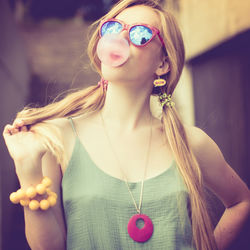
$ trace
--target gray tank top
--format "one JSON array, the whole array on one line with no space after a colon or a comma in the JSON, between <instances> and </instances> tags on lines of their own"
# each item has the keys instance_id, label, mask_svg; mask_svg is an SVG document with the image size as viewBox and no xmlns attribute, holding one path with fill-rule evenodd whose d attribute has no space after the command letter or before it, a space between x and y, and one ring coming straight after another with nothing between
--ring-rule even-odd
<instances>
[{"instance_id":1,"label":"gray tank top","mask_svg":"<svg viewBox=\"0 0 250 250\"><path fill-rule=\"evenodd\" d=\"M63 204L67 228L67 250L91 249L100 250L146 249L155 250L161 249L172 250L188 250L195 249L192 245L192 233L188 210L189 198L186 187L177 169L175 162L166 170L162 173L155 177L145 180L143 195L142 212L150 217L154 226L154 231L152 237L147 241L143 243L139 243L130 238L127 231L127 225L129 220L136 212L133 202L124 181L109 175L96 166L81 142L78 137L71 117L69 120L76 136L75 143L72 155L62 181ZM138 205L140 193L141 182L130 182L128 183Z\"/></svg>"}]
</instances>

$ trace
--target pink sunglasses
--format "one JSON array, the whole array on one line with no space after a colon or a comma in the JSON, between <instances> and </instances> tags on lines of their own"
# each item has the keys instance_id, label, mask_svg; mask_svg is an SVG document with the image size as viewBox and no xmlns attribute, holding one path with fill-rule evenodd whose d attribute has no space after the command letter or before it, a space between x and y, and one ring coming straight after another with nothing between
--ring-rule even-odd
<instances>
[{"instance_id":1,"label":"pink sunglasses","mask_svg":"<svg viewBox=\"0 0 250 250\"><path fill-rule=\"evenodd\" d=\"M163 47L165 47L164 41L160 35L160 31L155 27L147 24L137 23L136 23L132 25L125 24L123 21L113 18L105 20L103 20L100 24L99 33L100 37L101 37L107 34L118 34L124 30L127 30L129 34L129 39L132 44L138 47L142 47L147 45L156 35L158 36Z\"/></svg>"}]
</instances>

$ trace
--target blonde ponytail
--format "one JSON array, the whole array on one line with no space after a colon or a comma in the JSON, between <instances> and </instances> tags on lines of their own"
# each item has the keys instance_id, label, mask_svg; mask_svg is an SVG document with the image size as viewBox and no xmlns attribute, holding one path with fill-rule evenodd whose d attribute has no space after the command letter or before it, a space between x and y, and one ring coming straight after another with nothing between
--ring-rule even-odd
<instances>
[{"instance_id":1,"label":"blonde ponytail","mask_svg":"<svg viewBox=\"0 0 250 250\"><path fill-rule=\"evenodd\" d=\"M163 109L162 120L164 127L166 138L169 144L174 155L175 160L179 171L182 176L185 183L189 192L189 195L191 207L191 218L194 244L198 250L213 250L217 249L213 233L213 227L207 211L205 198L204 187L201 172L199 166L195 157L193 154L188 142L185 130L180 120L174 107L169 107L165 105Z\"/></svg>"},{"instance_id":2,"label":"blonde ponytail","mask_svg":"<svg viewBox=\"0 0 250 250\"><path fill-rule=\"evenodd\" d=\"M106 89L99 85L91 86L87 88L70 94L58 102L54 102L44 107L36 108L31 108L27 107L23 110L17 114L17 118L22 119L29 128L39 136L44 144L47 148L56 158L58 163L64 167L68 159L65 159L64 148L62 141L62 137L60 131L56 126L51 123L46 122L46 121L58 118L66 118L70 116L76 116L84 114L88 115L101 109L104 104L106 95Z\"/></svg>"}]
</instances>

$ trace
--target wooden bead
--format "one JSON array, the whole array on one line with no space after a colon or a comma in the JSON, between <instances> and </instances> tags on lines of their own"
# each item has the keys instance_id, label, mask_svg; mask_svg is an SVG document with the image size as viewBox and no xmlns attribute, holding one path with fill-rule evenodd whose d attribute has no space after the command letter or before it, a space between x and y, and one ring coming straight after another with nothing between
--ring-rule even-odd
<instances>
[{"instance_id":1,"label":"wooden bead","mask_svg":"<svg viewBox=\"0 0 250 250\"><path fill-rule=\"evenodd\" d=\"M53 191L51 195L55 197L57 200L58 195L57 197L57 194L54 192Z\"/></svg>"},{"instance_id":2,"label":"wooden bead","mask_svg":"<svg viewBox=\"0 0 250 250\"><path fill-rule=\"evenodd\" d=\"M30 202L30 200L28 199L23 199L25 200L20 200L20 204L23 206L28 206Z\"/></svg>"},{"instance_id":3,"label":"wooden bead","mask_svg":"<svg viewBox=\"0 0 250 250\"><path fill-rule=\"evenodd\" d=\"M40 208L43 210L47 210L50 206L50 205L49 201L44 199L45 200L41 200L40 203Z\"/></svg>"},{"instance_id":4,"label":"wooden bead","mask_svg":"<svg viewBox=\"0 0 250 250\"><path fill-rule=\"evenodd\" d=\"M40 205L40 203L36 200L31 200L29 204L29 208L32 210L36 210L39 209Z\"/></svg>"},{"instance_id":5,"label":"wooden bead","mask_svg":"<svg viewBox=\"0 0 250 250\"><path fill-rule=\"evenodd\" d=\"M54 196L57 200L57 194L49 189L46 190L48 195L50 196Z\"/></svg>"},{"instance_id":6,"label":"wooden bead","mask_svg":"<svg viewBox=\"0 0 250 250\"><path fill-rule=\"evenodd\" d=\"M49 196L48 199L47 199L51 207L55 206L57 199L53 196Z\"/></svg>"},{"instance_id":7,"label":"wooden bead","mask_svg":"<svg viewBox=\"0 0 250 250\"><path fill-rule=\"evenodd\" d=\"M47 187L51 186L52 182L50 178L46 177L44 177L42 181L42 185L43 184Z\"/></svg>"},{"instance_id":8,"label":"wooden bead","mask_svg":"<svg viewBox=\"0 0 250 250\"><path fill-rule=\"evenodd\" d=\"M18 197L19 196L15 193L17 192L12 192L14 193L11 193L9 197L11 202L15 204L18 204L20 200Z\"/></svg>"},{"instance_id":9,"label":"wooden bead","mask_svg":"<svg viewBox=\"0 0 250 250\"><path fill-rule=\"evenodd\" d=\"M24 199L26 198L26 194L24 190L20 189L18 190L17 190L16 194L19 200Z\"/></svg>"},{"instance_id":10,"label":"wooden bead","mask_svg":"<svg viewBox=\"0 0 250 250\"><path fill-rule=\"evenodd\" d=\"M26 190L26 194L28 198L34 198L37 194L36 188L31 186L32 187L30 187Z\"/></svg>"},{"instance_id":11,"label":"wooden bead","mask_svg":"<svg viewBox=\"0 0 250 250\"><path fill-rule=\"evenodd\" d=\"M36 187L36 189L37 193L41 195L45 194L46 190L46 186L43 184L38 184Z\"/></svg>"}]
</instances>

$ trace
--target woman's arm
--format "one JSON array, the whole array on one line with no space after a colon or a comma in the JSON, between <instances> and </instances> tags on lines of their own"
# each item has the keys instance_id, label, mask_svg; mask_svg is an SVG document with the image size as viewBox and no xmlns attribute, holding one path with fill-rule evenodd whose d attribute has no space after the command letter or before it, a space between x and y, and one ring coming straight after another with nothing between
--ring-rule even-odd
<instances>
[{"instance_id":1,"label":"woman's arm","mask_svg":"<svg viewBox=\"0 0 250 250\"><path fill-rule=\"evenodd\" d=\"M56 249L65 250L66 232L61 201L61 188L62 172L55 159L44 144L40 135L36 133L36 131L27 127L23 121L19 120L15 120L13 124L6 125L3 132L3 136L10 155L14 161L16 172L18 178L22 189L26 191L30 186L34 187L41 182L44 176L48 176L52 181L51 190L57 194L57 202L55 206L43 211L39 210L33 211L26 207L24 208L26 236L29 244L32 249Z\"/></svg>"},{"instance_id":2,"label":"woman's arm","mask_svg":"<svg viewBox=\"0 0 250 250\"><path fill-rule=\"evenodd\" d=\"M52 250L61 250L66 249L66 233L61 201L61 181L62 177L61 173L60 168L56 163L55 159L48 153L46 153L43 158L41 163L42 165L42 175L37 175L34 177L28 176L30 177L24 176L19 178L21 187L25 190L32 185L35 186L41 182L43 176L48 176L52 181L51 190L58 195L57 204L45 211L37 210L33 211L26 207L24 208L25 228L25 232L27 240L32 250L40 249L45 250L45 249Z\"/></svg>"},{"instance_id":3,"label":"woman's arm","mask_svg":"<svg viewBox=\"0 0 250 250\"><path fill-rule=\"evenodd\" d=\"M236 238L247 219L250 214L250 195L248 187L246 185L226 162L220 150L216 144L208 135L198 128L193 127L187 129L188 138L192 149L198 161L203 175L205 184L223 203L226 208L215 229L214 233L217 245L220 250L228 248Z\"/></svg>"}]
</instances>

